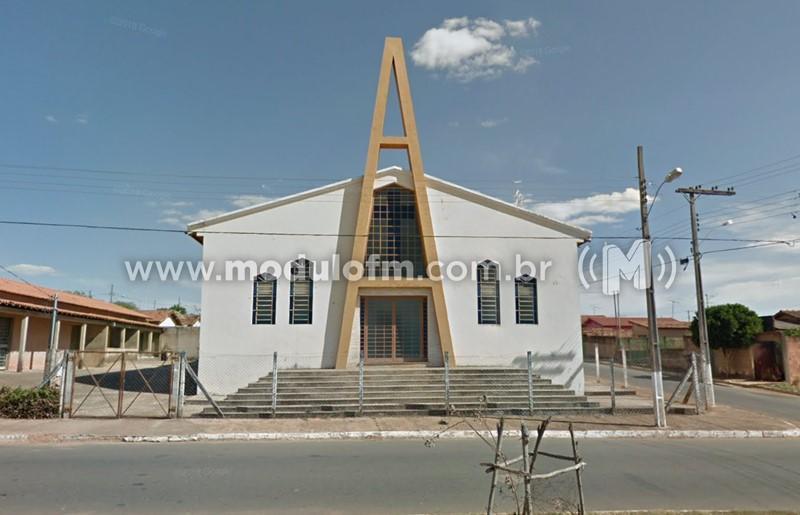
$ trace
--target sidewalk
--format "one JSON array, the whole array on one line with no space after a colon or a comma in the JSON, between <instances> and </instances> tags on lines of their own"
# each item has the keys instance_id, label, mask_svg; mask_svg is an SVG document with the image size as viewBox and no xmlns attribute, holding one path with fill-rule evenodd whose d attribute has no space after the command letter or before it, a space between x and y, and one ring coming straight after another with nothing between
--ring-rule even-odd
<instances>
[{"instance_id":1,"label":"sidewalk","mask_svg":"<svg viewBox=\"0 0 800 515\"><path fill-rule=\"evenodd\" d=\"M152 441L286 439L336 439L431 438L453 425L441 438L467 438L476 436L470 427L480 430L494 430L497 418L423 417L407 417L280 419L100 419L0 420L0 443L40 443L94 441ZM699 416L673 414L668 417L669 431L655 431L652 414L582 415L553 417L549 428L555 433L566 430L570 421L581 438L635 438L760 437L784 437L800 438L800 428L790 423L772 419L747 411L720 406L711 413ZM506 417L508 428L518 429L520 417ZM522 417L532 427L542 419Z\"/></svg>"}]
</instances>

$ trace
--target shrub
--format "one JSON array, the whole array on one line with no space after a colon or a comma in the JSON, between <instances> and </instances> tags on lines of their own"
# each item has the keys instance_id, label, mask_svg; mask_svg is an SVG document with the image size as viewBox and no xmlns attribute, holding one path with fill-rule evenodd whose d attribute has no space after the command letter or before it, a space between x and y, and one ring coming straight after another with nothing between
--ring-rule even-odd
<instances>
[{"instance_id":1,"label":"shrub","mask_svg":"<svg viewBox=\"0 0 800 515\"><path fill-rule=\"evenodd\" d=\"M59 389L49 387L35 388L31 389L18 387L14 388L3 386L0 390L0 417L11 418L51 418L58 415L59 405Z\"/></svg>"},{"instance_id":2,"label":"shrub","mask_svg":"<svg viewBox=\"0 0 800 515\"><path fill-rule=\"evenodd\" d=\"M757 334L763 331L762 321L757 314L742 304L725 304L706 308L706 316L708 329L709 343L712 348L726 350L734 348L744 348L749 346L753 343ZM692 321L691 328L695 342L699 342L698 333L698 322L696 318Z\"/></svg>"}]
</instances>

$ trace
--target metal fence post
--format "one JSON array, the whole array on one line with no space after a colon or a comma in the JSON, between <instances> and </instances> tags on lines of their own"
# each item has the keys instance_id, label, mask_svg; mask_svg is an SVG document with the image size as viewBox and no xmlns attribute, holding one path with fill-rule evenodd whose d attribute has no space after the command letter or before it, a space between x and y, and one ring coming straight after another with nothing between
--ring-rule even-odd
<instances>
[{"instance_id":1,"label":"metal fence post","mask_svg":"<svg viewBox=\"0 0 800 515\"><path fill-rule=\"evenodd\" d=\"M278 354L276 350L273 354L272 386L271 402L271 406L272 416L275 417L277 410L277 374Z\"/></svg>"},{"instance_id":2,"label":"metal fence post","mask_svg":"<svg viewBox=\"0 0 800 515\"><path fill-rule=\"evenodd\" d=\"M621 348L621 353L623 372L623 384L624 388L628 388L628 372L627 365L626 350L624 345L621 345L620 350Z\"/></svg>"},{"instance_id":3,"label":"metal fence post","mask_svg":"<svg viewBox=\"0 0 800 515\"><path fill-rule=\"evenodd\" d=\"M705 398L701 398L700 379L698 376L698 370L696 353L692 352L691 355L692 379L692 384L697 414L701 414L705 409Z\"/></svg>"},{"instance_id":4,"label":"metal fence post","mask_svg":"<svg viewBox=\"0 0 800 515\"><path fill-rule=\"evenodd\" d=\"M610 369L610 389L611 411L611 415L615 414L616 406L615 378L615 368L614 359L612 358L609 363Z\"/></svg>"},{"instance_id":5,"label":"metal fence post","mask_svg":"<svg viewBox=\"0 0 800 515\"><path fill-rule=\"evenodd\" d=\"M534 405L533 398L533 365L532 352L528 350L527 355L527 371L528 393L528 407L529 415L533 414Z\"/></svg>"},{"instance_id":6,"label":"metal fence post","mask_svg":"<svg viewBox=\"0 0 800 515\"><path fill-rule=\"evenodd\" d=\"M445 392L445 413L450 415L450 388L449 365L449 352L444 352L444 370Z\"/></svg>"},{"instance_id":7,"label":"metal fence post","mask_svg":"<svg viewBox=\"0 0 800 515\"><path fill-rule=\"evenodd\" d=\"M174 359L174 353L171 360L170 375L170 394L168 410L169 418L175 417L177 413L178 395L180 380L179 382L180 370L180 359Z\"/></svg>"},{"instance_id":8,"label":"metal fence post","mask_svg":"<svg viewBox=\"0 0 800 515\"><path fill-rule=\"evenodd\" d=\"M119 387L118 396L117 418L121 418L123 414L123 405L125 382L126 358L126 352L122 350L120 360L121 358L120 373L119 378L120 376L118 387Z\"/></svg>"},{"instance_id":9,"label":"metal fence post","mask_svg":"<svg viewBox=\"0 0 800 515\"><path fill-rule=\"evenodd\" d=\"M362 350L360 354L359 365L359 379L358 402L358 414L360 417L363 413L364 395L364 354Z\"/></svg>"},{"instance_id":10,"label":"metal fence post","mask_svg":"<svg viewBox=\"0 0 800 515\"><path fill-rule=\"evenodd\" d=\"M66 414L68 417L71 413L71 407L72 393L74 386L74 357L72 351L68 350L65 353L62 363L62 375L60 391L59 416L63 418Z\"/></svg>"},{"instance_id":11,"label":"metal fence post","mask_svg":"<svg viewBox=\"0 0 800 515\"><path fill-rule=\"evenodd\" d=\"M186 353L182 351L179 355L178 378L178 390L176 396L176 418L182 418L185 399L186 379L186 374L187 362Z\"/></svg>"},{"instance_id":12,"label":"metal fence post","mask_svg":"<svg viewBox=\"0 0 800 515\"><path fill-rule=\"evenodd\" d=\"M599 347L597 343L595 343L594 346L595 362L596 380L599 384L600 380L600 366Z\"/></svg>"}]
</instances>

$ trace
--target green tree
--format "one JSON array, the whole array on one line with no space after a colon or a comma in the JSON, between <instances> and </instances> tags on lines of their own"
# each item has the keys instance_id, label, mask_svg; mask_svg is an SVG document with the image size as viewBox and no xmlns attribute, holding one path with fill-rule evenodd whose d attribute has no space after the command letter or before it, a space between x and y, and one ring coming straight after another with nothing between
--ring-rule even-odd
<instances>
[{"instance_id":1,"label":"green tree","mask_svg":"<svg viewBox=\"0 0 800 515\"><path fill-rule=\"evenodd\" d=\"M115 301L114 304L122 307L134 310L139 310L138 306L134 303L129 301Z\"/></svg>"},{"instance_id":2,"label":"green tree","mask_svg":"<svg viewBox=\"0 0 800 515\"><path fill-rule=\"evenodd\" d=\"M179 304L175 304L169 308L169 310L180 313L181 314L187 314L187 312L186 308Z\"/></svg>"},{"instance_id":3,"label":"green tree","mask_svg":"<svg viewBox=\"0 0 800 515\"><path fill-rule=\"evenodd\" d=\"M741 304L725 304L711 307L706 309L706 316L708 328L709 343L712 348L725 350L730 349L747 347L754 343L755 336L764 330L761 318L752 310ZM695 342L699 342L698 321L696 317L692 322L691 329Z\"/></svg>"}]
</instances>

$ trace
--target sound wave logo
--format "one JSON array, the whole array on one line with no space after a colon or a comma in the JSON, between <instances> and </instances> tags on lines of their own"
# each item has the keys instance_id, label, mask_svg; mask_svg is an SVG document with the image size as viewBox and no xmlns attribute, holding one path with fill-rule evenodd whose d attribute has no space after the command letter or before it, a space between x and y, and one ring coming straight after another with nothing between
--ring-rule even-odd
<instances>
[{"instance_id":1,"label":"sound wave logo","mask_svg":"<svg viewBox=\"0 0 800 515\"><path fill-rule=\"evenodd\" d=\"M645 271L650 265L646 258L651 254L645 251L646 247L651 243L641 239L634 241L626 253L618 245L604 244L602 251L602 270L600 280L595 272L595 266L598 256L597 252L592 252L588 262L588 266L584 266L588 255L592 250L590 246L585 247L579 256L578 269L580 282L585 289L589 289L591 284L602 280L602 290L604 294L611 295L620 291L622 279L633 283L634 288L641 290L647 287L647 275ZM663 282L665 289L671 288L677 273L677 263L673 251L667 246L655 256L658 262L654 267L654 277L656 281ZM586 278L587 272L590 280Z\"/></svg>"}]
</instances>

